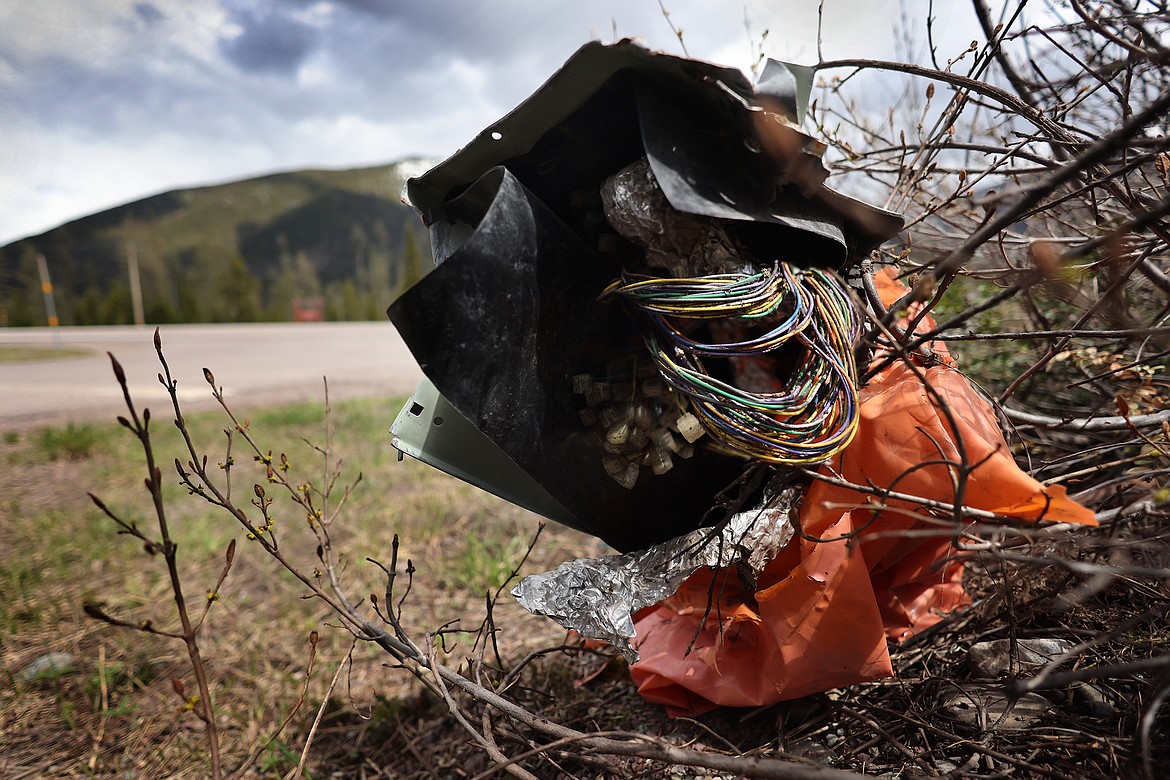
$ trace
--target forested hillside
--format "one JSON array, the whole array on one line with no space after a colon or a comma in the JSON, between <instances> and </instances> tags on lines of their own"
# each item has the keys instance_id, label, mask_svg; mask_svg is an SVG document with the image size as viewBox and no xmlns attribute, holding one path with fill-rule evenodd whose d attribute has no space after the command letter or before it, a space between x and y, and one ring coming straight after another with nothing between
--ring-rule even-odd
<instances>
[{"instance_id":1,"label":"forested hillside","mask_svg":"<svg viewBox=\"0 0 1170 780\"><path fill-rule=\"evenodd\" d=\"M100 212L0 248L0 323L14 326L43 325L47 321L36 257L43 254L53 283L57 313L62 325L119 324L134 322L130 268L138 266L145 319L147 323L282 321L293 319L295 308L315 312L332 321L383 318L386 306L430 265L426 236L413 211L398 200L405 178L422 170L418 162L410 161L383 166L345 171L297 171L220 185L167 192Z\"/></svg>"}]
</instances>

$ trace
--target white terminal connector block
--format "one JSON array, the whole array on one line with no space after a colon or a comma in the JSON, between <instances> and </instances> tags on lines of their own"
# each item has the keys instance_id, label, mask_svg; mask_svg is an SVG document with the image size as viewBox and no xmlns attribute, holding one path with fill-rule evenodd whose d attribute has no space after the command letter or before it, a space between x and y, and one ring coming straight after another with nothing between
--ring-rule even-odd
<instances>
[{"instance_id":1,"label":"white terminal connector block","mask_svg":"<svg viewBox=\"0 0 1170 780\"><path fill-rule=\"evenodd\" d=\"M671 431L665 428L657 428L649 432L649 439L655 448L664 449L674 452L678 451L678 446Z\"/></svg>"},{"instance_id":2,"label":"white terminal connector block","mask_svg":"<svg viewBox=\"0 0 1170 780\"><path fill-rule=\"evenodd\" d=\"M584 393L586 404L591 407L598 406L610 399L610 387L608 383L600 382L591 382L584 388Z\"/></svg>"},{"instance_id":3,"label":"white terminal connector block","mask_svg":"<svg viewBox=\"0 0 1170 780\"><path fill-rule=\"evenodd\" d=\"M619 421L610 426L606 433L606 442L612 445L621 445L626 443L630 436L631 428L630 424L625 421Z\"/></svg>"},{"instance_id":4,"label":"white terminal connector block","mask_svg":"<svg viewBox=\"0 0 1170 780\"><path fill-rule=\"evenodd\" d=\"M602 436L602 448L604 452L614 455L618 455L623 454L626 450L626 444L612 444Z\"/></svg>"},{"instance_id":5,"label":"white terminal connector block","mask_svg":"<svg viewBox=\"0 0 1170 780\"><path fill-rule=\"evenodd\" d=\"M625 489L632 489L636 483L640 472L640 466L637 462L622 458L606 458L603 463L606 473Z\"/></svg>"},{"instance_id":6,"label":"white terminal connector block","mask_svg":"<svg viewBox=\"0 0 1170 780\"><path fill-rule=\"evenodd\" d=\"M687 442L692 444L700 438L705 432L705 431L698 419L694 414L687 412L679 417L676 423L677 430Z\"/></svg>"},{"instance_id":7,"label":"white terminal connector block","mask_svg":"<svg viewBox=\"0 0 1170 780\"><path fill-rule=\"evenodd\" d=\"M649 454L649 464L654 474L660 476L670 471L673 467L673 462L670 451L665 449L656 448Z\"/></svg>"}]
</instances>

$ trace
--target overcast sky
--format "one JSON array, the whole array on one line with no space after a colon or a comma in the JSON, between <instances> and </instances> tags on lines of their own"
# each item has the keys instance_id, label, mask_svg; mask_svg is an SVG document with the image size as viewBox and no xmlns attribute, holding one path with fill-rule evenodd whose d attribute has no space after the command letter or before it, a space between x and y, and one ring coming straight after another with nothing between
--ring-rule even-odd
<instances>
[{"instance_id":1,"label":"overcast sky","mask_svg":"<svg viewBox=\"0 0 1170 780\"><path fill-rule=\"evenodd\" d=\"M532 92L577 48L588 40L635 36L651 47L683 53L656 0L103 0L0 0L0 245L120 203L171 189L306 167L342 168L391 162L409 156L446 157ZM762 32L767 28L766 55L795 62L816 62L817 0L748 1L664 0L691 56L748 69ZM924 31L926 0L825 0L824 57L905 57L905 26ZM959 48L978 36L965 3L954 2L964 10L935 30Z\"/></svg>"}]
</instances>

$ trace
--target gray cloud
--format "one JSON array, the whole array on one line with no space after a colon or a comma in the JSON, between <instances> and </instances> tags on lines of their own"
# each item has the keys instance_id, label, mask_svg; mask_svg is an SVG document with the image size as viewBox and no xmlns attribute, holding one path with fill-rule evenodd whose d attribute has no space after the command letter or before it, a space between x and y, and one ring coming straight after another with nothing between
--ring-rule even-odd
<instances>
[{"instance_id":1,"label":"gray cloud","mask_svg":"<svg viewBox=\"0 0 1170 780\"><path fill-rule=\"evenodd\" d=\"M569 4L532 0L493 0L492 4L451 0L42 0L0 7L0 110L7 99L18 103L42 161L20 169L51 172L34 182L22 173L23 195L0 198L0 242L123 200L173 187L308 165L339 167L385 162L415 153L445 157L532 92L587 40L640 35L648 45L682 53L655 0L599 0ZM826 56L853 56L890 56L899 0L827 0ZM673 22L684 29L690 55L744 65L751 61L751 46L740 6L733 11L705 0L669 0ZM798 61L815 59L817 0L747 0L754 38L769 27L767 54ZM114 158L132 165L140 148L151 155L131 184L104 175ZM85 149L102 149L107 160L90 160ZM36 193L54 191L52 205Z\"/></svg>"},{"instance_id":2,"label":"gray cloud","mask_svg":"<svg viewBox=\"0 0 1170 780\"><path fill-rule=\"evenodd\" d=\"M392 16L403 4L394 2L394 0L335 0L335 5L349 7L370 14L377 16Z\"/></svg>"},{"instance_id":3,"label":"gray cloud","mask_svg":"<svg viewBox=\"0 0 1170 780\"><path fill-rule=\"evenodd\" d=\"M155 6L147 2L139 2L134 5L134 11L137 15L139 19L149 27L153 27L162 22L167 16Z\"/></svg>"},{"instance_id":4,"label":"gray cloud","mask_svg":"<svg viewBox=\"0 0 1170 780\"><path fill-rule=\"evenodd\" d=\"M243 29L237 36L219 39L219 47L226 59L243 71L294 75L301 65L319 44L320 32L317 28L292 16L283 5L259 10L252 8L239 9L231 14L231 21Z\"/></svg>"}]
</instances>

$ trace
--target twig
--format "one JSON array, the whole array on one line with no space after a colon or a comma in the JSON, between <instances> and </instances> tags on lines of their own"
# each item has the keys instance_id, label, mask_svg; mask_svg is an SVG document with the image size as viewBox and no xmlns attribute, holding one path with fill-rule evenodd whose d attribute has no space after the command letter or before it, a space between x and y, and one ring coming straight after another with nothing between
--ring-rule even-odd
<instances>
[{"instance_id":1,"label":"twig","mask_svg":"<svg viewBox=\"0 0 1170 780\"><path fill-rule=\"evenodd\" d=\"M303 777L304 767L315 736L342 669L346 667L352 655L355 645L351 645L345 660L339 664L325 692L309 732L307 736L295 770L285 776L285 780L291 780L295 778Z\"/></svg>"},{"instance_id":2,"label":"twig","mask_svg":"<svg viewBox=\"0 0 1170 780\"><path fill-rule=\"evenodd\" d=\"M1031 413L1005 406L1002 411L1008 418L1018 423L1068 431L1083 431L1087 432L1127 430L1132 426L1140 428L1157 427L1166 421L1170 421L1170 409L1150 414L1127 417L1115 416L1088 418L1058 418Z\"/></svg>"},{"instance_id":3,"label":"twig","mask_svg":"<svg viewBox=\"0 0 1170 780\"><path fill-rule=\"evenodd\" d=\"M157 465L149 431L150 415L149 409L144 410L140 418L131 396L122 365L108 352L115 377L122 391L129 418L120 417L119 422L136 436L145 457L147 473L145 484L151 497L161 541L153 542L137 531L135 527L116 518L95 495L90 498L124 530L145 541L147 551L163 553L173 598L181 627L179 633L155 630L148 621L134 625L111 618L94 605L86 605L86 613L114 625L135 628L142 631L180 639L184 642L199 691L198 700L187 700L191 710L204 724L212 775L215 780L221 780L223 773L218 731L209 682L198 642L199 625L191 620L187 607L177 563L177 545L171 537L163 494L161 469ZM155 350L161 355L161 340L157 328L154 334ZM223 575L230 566L230 558Z\"/></svg>"},{"instance_id":4,"label":"twig","mask_svg":"<svg viewBox=\"0 0 1170 780\"><path fill-rule=\"evenodd\" d=\"M1113 679L1130 677L1149 672L1170 669L1170 656L1160 656L1152 658L1143 659L1122 663L1082 668L1070 672L1012 680L1008 685L1009 693L1013 696L1018 696L1024 693L1042 690L1059 690L1076 683L1102 679Z\"/></svg>"},{"instance_id":5,"label":"twig","mask_svg":"<svg viewBox=\"0 0 1170 780\"><path fill-rule=\"evenodd\" d=\"M319 638L318 631L312 631L309 636L310 651L305 673L305 680L296 702L275 730L269 735L268 739L256 746L250 755L229 777L233 778L241 776L253 766L263 752L276 740L304 703L312 677Z\"/></svg>"}]
</instances>

